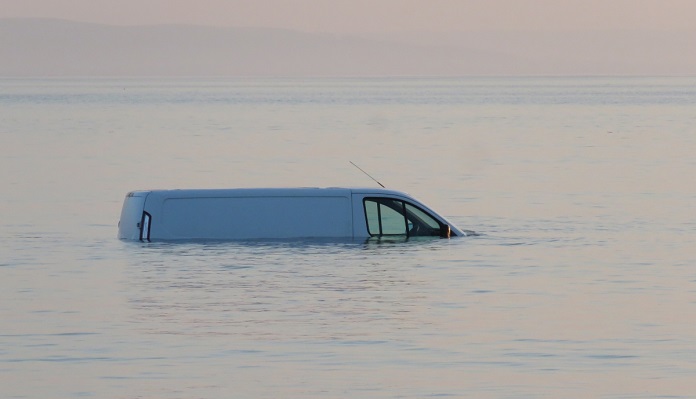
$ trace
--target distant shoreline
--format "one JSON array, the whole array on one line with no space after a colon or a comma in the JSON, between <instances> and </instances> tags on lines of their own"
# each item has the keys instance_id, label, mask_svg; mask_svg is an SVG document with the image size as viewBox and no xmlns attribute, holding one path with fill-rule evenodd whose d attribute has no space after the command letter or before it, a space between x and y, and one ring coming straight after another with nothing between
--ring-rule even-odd
<instances>
[{"instance_id":1,"label":"distant shoreline","mask_svg":"<svg viewBox=\"0 0 696 399\"><path fill-rule=\"evenodd\" d=\"M51 19L0 19L0 77L268 77L364 77L551 76L692 76L696 73L696 52L692 51L692 36L677 32L652 31L494 32L454 32L430 38L414 32L384 36L357 36L311 33L279 29L251 28L226 28L189 25L116 26Z\"/></svg>"}]
</instances>

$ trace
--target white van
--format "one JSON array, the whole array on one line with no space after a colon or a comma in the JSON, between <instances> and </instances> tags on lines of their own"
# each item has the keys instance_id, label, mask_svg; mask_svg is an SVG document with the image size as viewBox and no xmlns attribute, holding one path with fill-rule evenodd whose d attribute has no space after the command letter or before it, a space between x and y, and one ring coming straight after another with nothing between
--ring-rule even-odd
<instances>
[{"instance_id":1,"label":"white van","mask_svg":"<svg viewBox=\"0 0 696 399\"><path fill-rule=\"evenodd\" d=\"M434 236L445 237L471 235L471 231L461 230L420 202L405 193L377 188L239 188L235 189L197 189L136 191L128 193L124 202L120 219L118 238L125 240L208 240L292 239L305 238L358 239L388 236Z\"/></svg>"}]
</instances>

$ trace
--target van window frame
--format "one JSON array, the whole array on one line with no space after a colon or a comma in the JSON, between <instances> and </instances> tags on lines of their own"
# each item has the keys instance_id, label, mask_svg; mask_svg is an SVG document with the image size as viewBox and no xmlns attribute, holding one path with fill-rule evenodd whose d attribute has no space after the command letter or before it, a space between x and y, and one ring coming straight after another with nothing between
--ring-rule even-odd
<instances>
[{"instance_id":1,"label":"van window frame","mask_svg":"<svg viewBox=\"0 0 696 399\"><path fill-rule=\"evenodd\" d=\"M139 224L139 240L144 242L146 241L150 241L151 228L152 224L152 215L146 211L142 212L141 220Z\"/></svg>"},{"instance_id":2,"label":"van window frame","mask_svg":"<svg viewBox=\"0 0 696 399\"><path fill-rule=\"evenodd\" d=\"M363 210L366 226L366 230L371 237L397 237L404 236L408 238L413 237L441 237L442 230L449 227L448 225L432 215L432 213L413 203L400 198L388 197L363 197ZM404 220L405 234L383 234L383 224L381 206L386 206L402 215ZM409 215L408 207L411 207L421 212L425 215L430 218L438 224L438 229L431 228L432 234L420 234L412 235L408 224L417 222L421 224L429 227L427 223L421 220L417 215L413 214ZM377 221L379 230L379 234L372 234L370 227L370 220L367 211L367 201L377 204ZM400 210L397 210L381 201L391 201L400 203Z\"/></svg>"}]
</instances>

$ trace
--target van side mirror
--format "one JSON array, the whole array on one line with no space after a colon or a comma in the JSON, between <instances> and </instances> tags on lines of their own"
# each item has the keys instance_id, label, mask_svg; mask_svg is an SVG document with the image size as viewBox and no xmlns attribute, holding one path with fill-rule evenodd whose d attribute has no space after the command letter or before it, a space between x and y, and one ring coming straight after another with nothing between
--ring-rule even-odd
<instances>
[{"instance_id":1,"label":"van side mirror","mask_svg":"<svg viewBox=\"0 0 696 399\"><path fill-rule=\"evenodd\" d=\"M446 224L442 224L440 228L440 237L443 238L450 238L451 236L451 230L450 226Z\"/></svg>"}]
</instances>

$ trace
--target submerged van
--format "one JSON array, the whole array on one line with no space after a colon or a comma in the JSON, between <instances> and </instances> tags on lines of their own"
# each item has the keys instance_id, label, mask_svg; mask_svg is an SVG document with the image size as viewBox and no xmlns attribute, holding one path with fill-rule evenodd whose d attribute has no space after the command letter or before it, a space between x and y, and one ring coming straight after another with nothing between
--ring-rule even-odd
<instances>
[{"instance_id":1,"label":"submerged van","mask_svg":"<svg viewBox=\"0 0 696 399\"><path fill-rule=\"evenodd\" d=\"M474 232L460 229L422 203L407 194L398 191L376 188L239 188L235 189L197 189L136 191L128 193L124 201L120 219L118 237L124 240L150 241L155 240L207 240L296 239L300 238L365 239L372 237L397 236L409 237L422 236L448 237L469 235Z\"/></svg>"}]
</instances>

